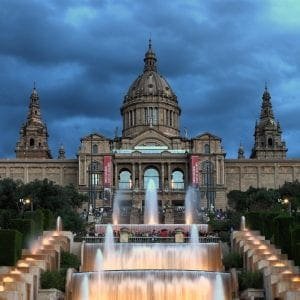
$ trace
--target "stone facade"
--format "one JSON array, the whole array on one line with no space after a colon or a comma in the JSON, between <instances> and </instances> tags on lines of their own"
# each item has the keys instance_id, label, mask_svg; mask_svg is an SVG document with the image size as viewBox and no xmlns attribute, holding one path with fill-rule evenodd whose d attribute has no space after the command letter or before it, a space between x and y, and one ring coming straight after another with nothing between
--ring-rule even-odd
<instances>
[{"instance_id":1,"label":"stone facade","mask_svg":"<svg viewBox=\"0 0 300 300\"><path fill-rule=\"evenodd\" d=\"M277 188L286 181L300 180L300 160L286 159L287 148L281 138L282 131L278 122L275 121L272 109L270 94L266 86L263 94L260 121L255 125L254 145L250 159L245 159L243 145L239 146L237 159L225 159L226 154L222 146L221 138L207 132L192 138L180 134L180 119L181 111L175 94L166 80L157 71L157 60L150 41L144 60L144 69L130 87L124 99L121 109L123 124L122 135L111 139L99 133L92 133L82 138L76 160L65 159L65 152L63 146L59 149L59 159L51 159L47 141L48 135L46 127L41 118L38 95L35 87L30 98L29 112L26 124L22 126L20 138L16 148L16 159L9 160L5 159L0 160L0 178L8 177L26 182L46 178L62 185L71 183L77 186L80 192L87 193L93 206L111 206L117 189L122 191L122 196L133 210L142 210L145 193L145 189L150 179L154 181L158 191L158 197L161 207L166 209L172 206L182 206L184 202L185 192L189 185L196 187L201 198L200 207L226 208L227 203L226 194L233 189L246 190L251 186L256 187Z\"/></svg>"}]
</instances>

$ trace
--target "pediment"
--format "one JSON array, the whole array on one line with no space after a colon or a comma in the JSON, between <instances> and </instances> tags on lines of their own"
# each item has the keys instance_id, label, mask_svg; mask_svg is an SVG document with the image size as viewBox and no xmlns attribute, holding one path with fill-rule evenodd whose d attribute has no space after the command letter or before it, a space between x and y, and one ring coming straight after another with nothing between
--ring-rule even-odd
<instances>
[{"instance_id":1,"label":"pediment","mask_svg":"<svg viewBox=\"0 0 300 300\"><path fill-rule=\"evenodd\" d=\"M96 140L100 141L98 140L108 140L105 136L99 133L92 133L88 135L81 138L81 142L82 141L90 140L91 138L96 141Z\"/></svg>"},{"instance_id":2,"label":"pediment","mask_svg":"<svg viewBox=\"0 0 300 300\"><path fill-rule=\"evenodd\" d=\"M204 132L206 133L203 133L195 137L194 139L205 140L209 139L213 140L217 140L221 141L221 138L208 132Z\"/></svg>"},{"instance_id":3,"label":"pediment","mask_svg":"<svg viewBox=\"0 0 300 300\"><path fill-rule=\"evenodd\" d=\"M156 147L162 146L160 147L167 146L169 150L171 147L171 142L170 138L166 136L157 130L153 129L148 129L143 132L137 136L132 139L132 144L135 146L158 146Z\"/></svg>"}]
</instances>

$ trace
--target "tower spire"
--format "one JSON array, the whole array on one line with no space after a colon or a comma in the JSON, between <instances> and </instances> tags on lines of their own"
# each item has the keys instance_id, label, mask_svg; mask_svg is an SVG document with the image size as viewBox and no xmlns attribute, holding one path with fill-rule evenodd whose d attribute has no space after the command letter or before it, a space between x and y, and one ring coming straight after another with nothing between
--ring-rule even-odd
<instances>
[{"instance_id":1,"label":"tower spire","mask_svg":"<svg viewBox=\"0 0 300 300\"><path fill-rule=\"evenodd\" d=\"M157 71L156 64L156 60L157 62L156 56L152 49L152 41L150 36L148 46L148 50L145 54L144 63L145 63L144 68L144 72L148 71L152 71L156 72Z\"/></svg>"},{"instance_id":2,"label":"tower spire","mask_svg":"<svg viewBox=\"0 0 300 300\"><path fill-rule=\"evenodd\" d=\"M256 141L252 150L251 158L262 159L271 159L276 158L285 159L287 150L285 143L281 138L281 129L275 121L272 107L271 98L266 81L265 86L262 98L262 103L261 107L260 118L258 122L256 123L254 136Z\"/></svg>"},{"instance_id":3,"label":"tower spire","mask_svg":"<svg viewBox=\"0 0 300 300\"><path fill-rule=\"evenodd\" d=\"M17 158L51 158L50 151L48 145L48 135L47 128L42 119L38 93L34 81L33 89L30 96L29 108L27 118L27 123L21 126L20 133L20 138L17 143L15 151Z\"/></svg>"}]
</instances>

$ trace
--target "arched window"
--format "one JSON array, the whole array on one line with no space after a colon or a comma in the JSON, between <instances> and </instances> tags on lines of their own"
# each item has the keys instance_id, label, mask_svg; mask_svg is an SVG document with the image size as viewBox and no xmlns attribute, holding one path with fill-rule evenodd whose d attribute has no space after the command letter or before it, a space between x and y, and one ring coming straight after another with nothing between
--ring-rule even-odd
<instances>
[{"instance_id":1,"label":"arched window","mask_svg":"<svg viewBox=\"0 0 300 300\"><path fill-rule=\"evenodd\" d=\"M184 189L184 173L180 170L176 170L172 172L172 180L171 185L172 183L172 189Z\"/></svg>"},{"instance_id":2,"label":"arched window","mask_svg":"<svg viewBox=\"0 0 300 300\"><path fill-rule=\"evenodd\" d=\"M98 152L98 145L94 144L92 147L92 152L93 154L97 154Z\"/></svg>"},{"instance_id":3,"label":"arched window","mask_svg":"<svg viewBox=\"0 0 300 300\"><path fill-rule=\"evenodd\" d=\"M120 172L119 177L119 189L131 189L132 185L131 173L127 170L124 170Z\"/></svg>"},{"instance_id":4,"label":"arched window","mask_svg":"<svg viewBox=\"0 0 300 300\"><path fill-rule=\"evenodd\" d=\"M157 190L159 187L159 171L158 173L157 169L151 167L151 168L146 169L146 171L144 173L144 188L146 189L148 187L149 181L153 181Z\"/></svg>"},{"instance_id":5,"label":"arched window","mask_svg":"<svg viewBox=\"0 0 300 300\"><path fill-rule=\"evenodd\" d=\"M205 144L204 147L204 152L205 154L209 154L210 152L210 145L209 144Z\"/></svg>"},{"instance_id":6,"label":"arched window","mask_svg":"<svg viewBox=\"0 0 300 300\"><path fill-rule=\"evenodd\" d=\"M30 146L33 147L35 143L34 139L32 137L29 142Z\"/></svg>"}]
</instances>

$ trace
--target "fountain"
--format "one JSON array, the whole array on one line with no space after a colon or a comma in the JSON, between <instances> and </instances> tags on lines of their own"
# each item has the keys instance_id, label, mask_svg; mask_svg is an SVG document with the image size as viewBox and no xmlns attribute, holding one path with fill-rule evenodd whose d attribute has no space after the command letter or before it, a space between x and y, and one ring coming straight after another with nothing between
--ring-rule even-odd
<instances>
[{"instance_id":1,"label":"fountain","mask_svg":"<svg viewBox=\"0 0 300 300\"><path fill-rule=\"evenodd\" d=\"M195 220L193 215L196 207L196 192L191 188L187 191L186 203L187 207L186 224L158 224L158 217L157 193L154 182L150 180L146 190L144 224L120 224L114 220L114 225L101 225L95 226L95 232L102 235L105 231L105 243L83 243L81 257L81 273L74 273L68 287L69 300L78 300L82 299L93 300L154 300L164 300L168 299L177 300L199 299L224 300L231 299L231 279L230 274L222 272L223 268L221 257L221 248L219 243L204 243L199 241L199 232L207 232L207 224L192 224ZM162 243L154 242L152 231L156 234L165 230L175 233L180 231L183 235L188 231L190 236L189 243L177 243L175 238L170 242L170 238ZM119 243L115 241L114 232L124 232L125 229L130 234L141 237L144 242L132 243L130 239ZM113 206L116 212L115 218L119 210L118 204Z\"/></svg>"},{"instance_id":2,"label":"fountain","mask_svg":"<svg viewBox=\"0 0 300 300\"><path fill-rule=\"evenodd\" d=\"M245 216L242 216L241 219L241 223L240 227L241 231L245 231L246 227L245 222Z\"/></svg>"},{"instance_id":3,"label":"fountain","mask_svg":"<svg viewBox=\"0 0 300 300\"><path fill-rule=\"evenodd\" d=\"M195 244L199 243L199 234L197 226L194 224L193 223L191 228L190 235L190 243Z\"/></svg>"},{"instance_id":4,"label":"fountain","mask_svg":"<svg viewBox=\"0 0 300 300\"><path fill-rule=\"evenodd\" d=\"M188 187L185 198L185 223L187 224L191 224L196 223L196 219L197 203L197 193L196 189L192 187Z\"/></svg>"},{"instance_id":5,"label":"fountain","mask_svg":"<svg viewBox=\"0 0 300 300\"><path fill-rule=\"evenodd\" d=\"M114 225L119 224L120 220L119 221L120 215L120 207L122 199L122 194L121 190L117 190L114 198L113 207L113 216L112 214L113 223Z\"/></svg>"},{"instance_id":6,"label":"fountain","mask_svg":"<svg viewBox=\"0 0 300 300\"><path fill-rule=\"evenodd\" d=\"M56 229L57 233L61 232L62 230L62 221L60 216L58 216L56 222Z\"/></svg>"},{"instance_id":7,"label":"fountain","mask_svg":"<svg viewBox=\"0 0 300 300\"><path fill-rule=\"evenodd\" d=\"M159 224L158 211L157 196L157 192L156 187L154 181L150 179L147 186L145 200L144 220L144 224Z\"/></svg>"}]
</instances>

